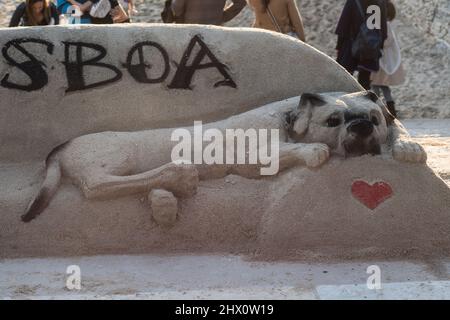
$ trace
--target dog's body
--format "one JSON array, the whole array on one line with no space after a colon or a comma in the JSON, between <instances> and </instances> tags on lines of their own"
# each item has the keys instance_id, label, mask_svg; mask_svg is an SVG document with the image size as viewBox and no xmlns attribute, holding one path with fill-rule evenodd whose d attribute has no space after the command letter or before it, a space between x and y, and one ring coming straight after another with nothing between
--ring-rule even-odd
<instances>
[{"instance_id":1,"label":"dog's body","mask_svg":"<svg viewBox=\"0 0 450 320\"><path fill-rule=\"evenodd\" d=\"M88 199L113 197L159 189L165 189L180 197L193 195L199 179L217 178L232 174L253 178L259 177L257 166L225 164L201 165L176 165L172 163L171 152L176 143L170 139L173 129L156 129L136 132L105 132L78 137L54 149L49 155L46 162L47 172L44 182L38 195L30 204L22 219L29 222L44 210L57 190L62 176L67 177L80 188ZM317 167L327 161L331 153L346 156L366 154L380 154L383 149L391 149L396 160L422 162L426 161L426 155L421 146L408 140L406 131L388 112L385 106L370 91L352 94L334 93L318 95L304 94L297 109L289 104L272 104L213 123L205 125L205 130L212 128L225 132L226 129L278 129L280 142L279 157L279 169L283 170L301 164L310 167ZM193 131L193 127L185 129Z\"/></svg>"}]
</instances>

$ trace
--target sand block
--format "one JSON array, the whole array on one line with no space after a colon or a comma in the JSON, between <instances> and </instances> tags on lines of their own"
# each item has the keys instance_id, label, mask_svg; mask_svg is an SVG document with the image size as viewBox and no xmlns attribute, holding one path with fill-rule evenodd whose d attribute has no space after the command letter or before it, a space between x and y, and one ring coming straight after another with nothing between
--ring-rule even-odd
<instances>
[{"instance_id":1,"label":"sand block","mask_svg":"<svg viewBox=\"0 0 450 320\"><path fill-rule=\"evenodd\" d=\"M63 183L56 196L42 215L30 223L23 223L20 219L30 198L37 192L41 179L41 163L2 165L1 179L8 182L0 199L0 251L2 257L94 254L103 253L119 253L202 252L256 254L271 258L290 258L321 255L345 258L378 254L383 257L404 256L414 252L437 256L450 248L450 189L427 165L400 163L386 156L366 156L345 160L333 158L320 169L313 170L302 167L293 168L275 177L253 180L235 176L201 182L196 195L179 201L178 217L171 228L160 227L151 217L146 195L135 195L107 201L87 201L76 187Z\"/></svg>"},{"instance_id":2,"label":"sand block","mask_svg":"<svg viewBox=\"0 0 450 320\"><path fill-rule=\"evenodd\" d=\"M415 251L425 254L438 254L450 246L450 188L426 165L402 163L380 157L366 156L343 161L335 160L316 172L300 169L293 174L283 175L272 187L271 199L272 207L267 209L261 222L261 239L264 248L269 248L276 255L275 249L283 255L301 250L320 251L330 256L339 256L354 257L360 255L377 255L387 257L394 255L406 255Z\"/></svg>"},{"instance_id":3,"label":"sand block","mask_svg":"<svg viewBox=\"0 0 450 320\"><path fill-rule=\"evenodd\" d=\"M0 110L0 143L2 147L0 158L9 161L43 159L53 147L67 140L87 133L107 131L130 131L160 127L174 127L193 124L194 119L206 122L220 119L276 101L299 95L305 92L360 91L361 87L345 70L329 57L310 46L290 37L257 29L153 24L106 26L55 26L40 28L0 29Z\"/></svg>"},{"instance_id":4,"label":"sand block","mask_svg":"<svg viewBox=\"0 0 450 320\"><path fill-rule=\"evenodd\" d=\"M173 226L176 221L178 209L178 201L176 197L170 192L165 190L159 189L155 189L150 192L148 197L148 201L152 211L152 216L159 226L169 227Z\"/></svg>"}]
</instances>

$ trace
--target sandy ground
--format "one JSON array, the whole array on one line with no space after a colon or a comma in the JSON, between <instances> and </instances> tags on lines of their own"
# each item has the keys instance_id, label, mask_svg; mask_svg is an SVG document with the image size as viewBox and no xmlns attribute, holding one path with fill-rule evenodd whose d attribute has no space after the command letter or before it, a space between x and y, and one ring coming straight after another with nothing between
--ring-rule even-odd
<instances>
[{"instance_id":1,"label":"sandy ground","mask_svg":"<svg viewBox=\"0 0 450 320\"><path fill-rule=\"evenodd\" d=\"M450 187L450 120L427 120L413 119L403 121L404 124L413 138L424 146L428 154L428 165L445 180Z\"/></svg>"},{"instance_id":2,"label":"sandy ground","mask_svg":"<svg viewBox=\"0 0 450 320\"><path fill-rule=\"evenodd\" d=\"M399 14L396 25L398 35L401 45L405 68L408 73L408 79L404 85L392 89L397 101L400 118L450 118L450 105L449 101L450 83L450 47L446 44L438 41L429 34L425 34L413 27L407 16L402 14L401 7L398 7ZM344 1L340 0L319 1L315 0L297 0L304 20L308 43L334 58L336 39L334 32ZM137 13L132 19L136 22L161 22L160 14L164 0L135 0ZM7 26L10 16L15 7L22 0L0 0L0 26ZM228 26L238 27L243 26L252 26L253 14L249 8L245 8Z\"/></svg>"},{"instance_id":3,"label":"sandy ground","mask_svg":"<svg viewBox=\"0 0 450 320\"><path fill-rule=\"evenodd\" d=\"M0 299L174 299L238 299L368 299L450 299L450 259L428 261L357 261L342 263L313 264L281 262L254 262L246 261L237 256L212 256L208 255L186 256L103 256L68 258L24 259L0 261ZM368 266L375 266L379 268L381 280L381 289L368 289ZM69 290L66 286L70 272L69 266L78 266L80 271L81 288Z\"/></svg>"}]
</instances>

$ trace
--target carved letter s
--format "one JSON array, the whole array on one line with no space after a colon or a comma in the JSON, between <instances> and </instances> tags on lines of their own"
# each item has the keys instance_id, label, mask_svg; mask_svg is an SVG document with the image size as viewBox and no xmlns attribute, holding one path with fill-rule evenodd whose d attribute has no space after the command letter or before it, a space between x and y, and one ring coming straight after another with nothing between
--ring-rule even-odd
<instances>
[{"instance_id":1,"label":"carved letter s","mask_svg":"<svg viewBox=\"0 0 450 320\"><path fill-rule=\"evenodd\" d=\"M12 40L6 43L2 50L2 53L8 64L18 68L23 72L31 79L31 83L27 85L10 82L9 79L10 74L6 74L0 82L1 86L8 88L21 90L29 92L41 89L48 83L48 77L47 73L43 68L47 66L43 62L38 60L21 45L25 43L37 43L46 46L48 54L53 54L54 45L47 41L38 39L24 38ZM17 62L8 52L11 47L13 47L23 54L28 60L21 62Z\"/></svg>"}]
</instances>

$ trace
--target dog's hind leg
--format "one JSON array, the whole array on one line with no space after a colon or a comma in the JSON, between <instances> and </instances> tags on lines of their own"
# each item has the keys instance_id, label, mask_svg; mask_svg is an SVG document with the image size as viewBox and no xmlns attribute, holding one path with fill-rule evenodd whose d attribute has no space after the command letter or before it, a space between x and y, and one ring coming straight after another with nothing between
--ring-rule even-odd
<instances>
[{"instance_id":1,"label":"dog's hind leg","mask_svg":"<svg viewBox=\"0 0 450 320\"><path fill-rule=\"evenodd\" d=\"M197 189L199 179L198 172L194 165L177 165L170 163L149 171L134 175L124 176L111 175L106 173L102 174L95 174L87 175L79 180L79 184L86 198L91 199L107 199L144 192L148 192L153 189L164 189L172 192L176 197L188 197L194 195Z\"/></svg>"}]
</instances>

